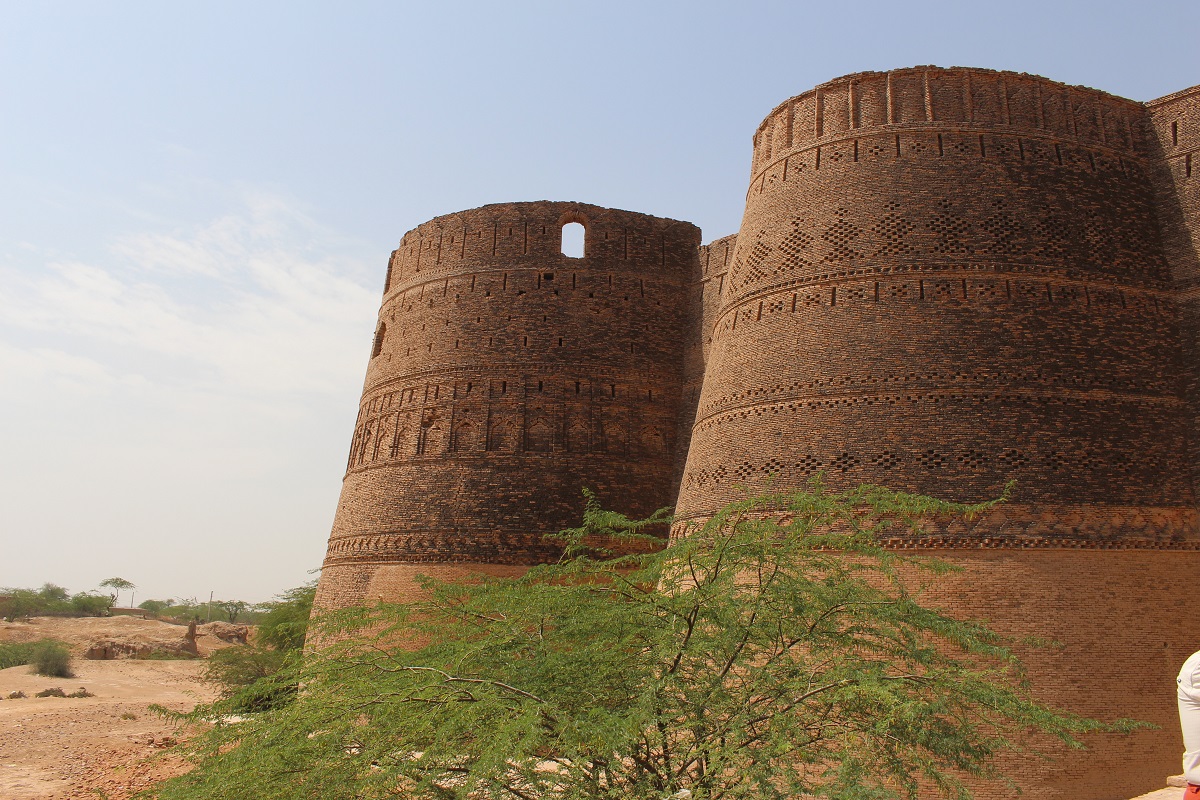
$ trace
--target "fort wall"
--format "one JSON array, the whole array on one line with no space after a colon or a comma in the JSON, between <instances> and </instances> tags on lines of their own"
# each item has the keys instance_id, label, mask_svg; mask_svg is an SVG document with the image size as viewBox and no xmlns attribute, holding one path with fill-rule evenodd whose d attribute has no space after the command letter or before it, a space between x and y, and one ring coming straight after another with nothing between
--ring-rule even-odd
<instances>
[{"instance_id":1,"label":"fort wall","mask_svg":"<svg viewBox=\"0 0 1200 800\"><path fill-rule=\"evenodd\" d=\"M591 487L603 501L642 516L671 503L683 366L678 351L688 318L679 301L698 268L699 230L690 224L581 204L540 202L499 204L437 218L406 234L391 257L370 361L318 598L323 607L354 605L380 594L393 598L426 565L526 566L557 557L558 548L542 537L578 523L583 506L581 487ZM574 259L561 253L561 227L573 221L586 226L585 255ZM386 579L377 574L384 564L397 565ZM378 592L381 580L394 588Z\"/></svg>"},{"instance_id":2,"label":"fort wall","mask_svg":"<svg viewBox=\"0 0 1200 800\"><path fill-rule=\"evenodd\" d=\"M1192 162L1200 150L1200 86L1145 104L1025 74L919 67L839 78L778 105L756 130L745 214L739 232L701 247L699 231L688 223L575 203L504 203L439 217L405 234L391 258L345 479L316 601L321 608L417 598L419 573L454 581L474 574L512 575L558 554L544 535L578 523L584 485L596 489L605 505L638 516L675 501L680 525L701 520L748 489L801 487L819 472L836 489L869 482L964 502L990 499L1016 479L1012 500L973 520L933 520L884 544L894 549L935 554L963 568L928 585L924 598L957 616L987 619L1002 633L1058 642L1021 651L1038 698L1100 720L1126 716L1157 723L1161 730L1089 738L1086 758L1046 744L1055 762L1022 757L1004 765L1032 799L1082 795L1114 799L1157 788L1180 764L1172 678L1200 634L1179 577L1200 568L1200 191ZM587 227L583 258L561 254L561 227L571 221ZM977 797L1004 798L1005 787L984 787Z\"/></svg>"},{"instance_id":3,"label":"fort wall","mask_svg":"<svg viewBox=\"0 0 1200 800\"><path fill-rule=\"evenodd\" d=\"M1051 541L1056 538L1103 542L1126 537L1156 543L1198 539L1180 393L1182 363L1176 303L1155 212L1140 105L1026 76L922 68L841 78L780 106L758 131L746 211L721 298L679 500L681 518L707 515L739 495L741 486L799 487L820 471L834 487L870 482L965 502L995 497L1012 478L1018 482L1013 506L996 529L972 527L973 534Z\"/></svg>"},{"instance_id":4,"label":"fort wall","mask_svg":"<svg viewBox=\"0 0 1200 800\"><path fill-rule=\"evenodd\" d=\"M1194 175L1200 156L1200 86L1147 103L1152 142L1156 157L1153 173L1158 191L1158 208L1164 234L1164 251L1171 268L1175 299L1181 320L1182 347L1186 364L1185 377L1191 442L1200 442L1200 175ZM1200 492L1200 448L1193 447L1191 466L1193 479Z\"/></svg>"}]
</instances>

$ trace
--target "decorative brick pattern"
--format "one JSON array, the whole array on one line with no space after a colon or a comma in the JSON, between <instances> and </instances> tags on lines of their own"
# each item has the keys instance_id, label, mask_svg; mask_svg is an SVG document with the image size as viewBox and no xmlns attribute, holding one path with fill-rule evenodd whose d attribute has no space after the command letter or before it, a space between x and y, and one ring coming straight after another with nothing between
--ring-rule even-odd
<instances>
[{"instance_id":1,"label":"decorative brick pattern","mask_svg":"<svg viewBox=\"0 0 1200 800\"><path fill-rule=\"evenodd\" d=\"M937 553L965 569L930 584L924 597L958 615L989 619L1002 632L1058 640L1063 646L1024 652L1039 697L1100 719L1134 716L1163 726L1122 739L1094 738L1087 759L1026 760L1006 766L1032 799L1074 794L1127 797L1156 787L1179 765L1171 686L1175 669L1196 646L1194 602L1180 578L1200 568L1200 181L1200 86L1145 104L1024 74L920 67L842 77L778 105L756 130L745 214L739 233L703 246L690 224L574 203L503 203L437 218L405 234L391 258L341 497L317 597L319 608L416 598L420 573L457 581L483 574L513 574L559 554L542 536L578 522L583 485L596 489L606 505L638 516L675 501L680 527L698 521L747 491L801 487L820 472L834 488L869 482L961 501L991 499L1015 478L1014 500L972 521L934 521L885 543L896 550ZM560 253L560 228L571 221L585 224L585 255L577 260ZM993 786L976 796L1006 797Z\"/></svg>"},{"instance_id":2,"label":"decorative brick pattern","mask_svg":"<svg viewBox=\"0 0 1200 800\"><path fill-rule=\"evenodd\" d=\"M699 230L687 223L575 203L497 204L438 218L406 234L389 261L383 300L320 590L324 606L350 605L370 597L371 571L383 565L445 565L479 563L521 567L557 557L558 549L542 537L578 522L583 505L581 488L592 487L606 503L644 516L674 500L684 367L679 351L688 327L688 307L680 301L701 276ZM561 226L581 222L587 231L583 258L561 254Z\"/></svg>"}]
</instances>

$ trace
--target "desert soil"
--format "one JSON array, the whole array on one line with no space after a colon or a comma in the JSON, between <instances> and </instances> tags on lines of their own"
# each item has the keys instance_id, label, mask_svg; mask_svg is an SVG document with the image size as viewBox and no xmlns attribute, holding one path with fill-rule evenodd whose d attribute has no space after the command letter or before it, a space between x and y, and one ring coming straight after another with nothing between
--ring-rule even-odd
<instances>
[{"instance_id":1,"label":"desert soil","mask_svg":"<svg viewBox=\"0 0 1200 800\"><path fill-rule=\"evenodd\" d=\"M158 622L118 617L101 619L36 619L29 623L0 623L0 641L26 641L52 637L68 643L76 657L72 667L77 676L69 679L40 677L26 665L0 670L0 793L2 800L123 800L158 780L182 772L186 765L167 750L183 733L148 709L152 703L183 712L214 698L214 688L199 679L204 667L203 660L83 660L82 655L95 640L110 640L149 643L176 641L186 629ZM68 693L83 687L96 696L87 698L35 698L35 692L58 686ZM202 634L197 641L202 656L225 644ZM8 699L10 693L20 691L29 696L25 699Z\"/></svg>"}]
</instances>

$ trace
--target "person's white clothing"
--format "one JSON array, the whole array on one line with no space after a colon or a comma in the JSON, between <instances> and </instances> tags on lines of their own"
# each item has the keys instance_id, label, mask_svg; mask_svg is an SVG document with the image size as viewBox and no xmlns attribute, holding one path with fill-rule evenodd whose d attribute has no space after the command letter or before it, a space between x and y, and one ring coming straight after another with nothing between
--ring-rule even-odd
<instances>
[{"instance_id":1,"label":"person's white clothing","mask_svg":"<svg viewBox=\"0 0 1200 800\"><path fill-rule=\"evenodd\" d=\"M1179 714L1182 729L1185 752L1183 759L1183 770L1185 779L1191 784L1200 785L1200 650L1190 656L1185 662L1177 679L1178 690L1177 694Z\"/></svg>"}]
</instances>

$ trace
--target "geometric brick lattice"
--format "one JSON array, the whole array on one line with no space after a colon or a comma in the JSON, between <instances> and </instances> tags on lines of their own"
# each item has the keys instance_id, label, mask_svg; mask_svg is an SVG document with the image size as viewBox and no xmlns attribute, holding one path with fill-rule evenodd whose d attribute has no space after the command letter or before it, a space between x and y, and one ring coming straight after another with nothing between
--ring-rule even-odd
<instances>
[{"instance_id":1,"label":"geometric brick lattice","mask_svg":"<svg viewBox=\"0 0 1200 800\"><path fill-rule=\"evenodd\" d=\"M972 521L938 522L886 542L898 550L932 551L965 569L929 588L928 599L958 613L991 618L1006 633L1060 640L1060 650L1028 653L1033 688L1045 699L1091 714L1141 716L1165 727L1121 742L1095 740L1085 767L1024 761L1009 770L1032 798L1058 797L1060 791L1118 798L1150 790L1178 766L1170 679L1200 634L1178 597L1200 562L1197 480L1200 470L1200 174L1200 86L1145 104L1025 74L924 67L843 76L775 107L755 132L749 190L739 234L704 245L690 223L576 203L503 203L439 217L405 234L389 260L361 403L316 604L325 608L417 596L416 575L516 574L559 553L543 536L578 522L585 485L607 506L638 516L674 503L680 527L702 519L747 490L801 487L819 472L835 488L869 482L961 501L988 500L1015 479L1012 501ZM573 222L586 229L582 257L562 253L562 230Z\"/></svg>"}]
</instances>

